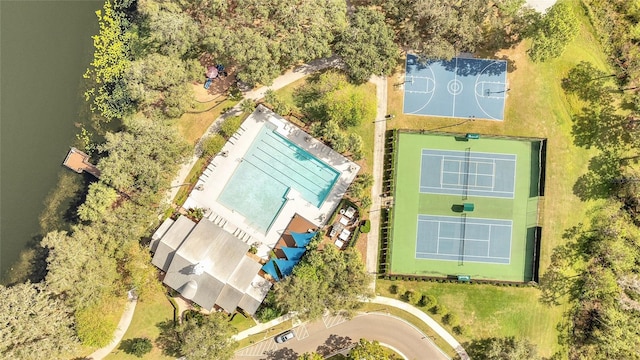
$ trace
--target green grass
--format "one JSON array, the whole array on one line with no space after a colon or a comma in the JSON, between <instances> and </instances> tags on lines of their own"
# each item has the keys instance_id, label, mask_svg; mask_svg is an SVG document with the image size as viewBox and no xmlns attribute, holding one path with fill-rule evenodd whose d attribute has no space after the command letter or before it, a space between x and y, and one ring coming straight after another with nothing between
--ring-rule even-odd
<instances>
[{"instance_id":1,"label":"green grass","mask_svg":"<svg viewBox=\"0 0 640 360\"><path fill-rule=\"evenodd\" d=\"M473 278L494 279L521 282L532 280L532 262L530 258L534 252L527 245L527 228L535 225L535 213L537 209L537 193L531 194L531 173L538 165L537 161L532 161L532 142L523 140L503 139L483 137L477 140L459 141L448 135L409 133L400 133L396 154L397 154L393 237L391 241L391 273L434 276L461 275L469 275ZM460 217L460 213L454 211L451 206L463 204L462 202L475 203L475 211L467 214L468 219L477 218L512 220L512 231L510 259L509 264L496 264L465 261L459 263L457 257L453 260L416 259L416 248L417 218L418 214L442 216ZM434 169L421 169L422 149L454 150L464 154L465 149L470 147L473 152L499 153L512 154L517 156L516 170L515 197L511 199L469 195L468 199L462 200L460 195L453 195L420 193L421 170L428 176L441 177L441 171ZM529 199L533 199L533 223L527 221ZM474 229L467 225L467 238L481 238L470 231ZM500 168L496 172L496 180L500 180ZM512 179L514 175L509 172L508 176Z\"/></svg>"},{"instance_id":2,"label":"green grass","mask_svg":"<svg viewBox=\"0 0 640 360\"><path fill-rule=\"evenodd\" d=\"M173 319L173 308L165 295L162 287L158 287L156 291L148 294L145 298L138 301L132 321L122 340L144 337L149 338L155 346L144 358L149 359L167 360L175 358L162 354L162 351L155 342L160 333L159 323ZM138 358L133 355L127 354L117 346L112 353L105 358L108 360L133 360Z\"/></svg>"},{"instance_id":3,"label":"green grass","mask_svg":"<svg viewBox=\"0 0 640 360\"><path fill-rule=\"evenodd\" d=\"M566 97L560 85L569 70L580 61L588 61L607 72L607 59L593 34L593 30L580 5L580 0L568 0L581 23L581 32L559 59L540 64L533 64L527 56L528 41L514 48L491 55L509 60L508 80L510 89L505 108L505 121L476 121L454 126L460 120L452 119L402 115L402 91L394 85L403 81L400 71L388 81L389 112L397 116L388 122L388 128L430 129L450 125L445 131L547 138L548 143L545 197L542 203L542 228L540 271L542 275L550 262L551 250L562 242L562 235L566 229L579 223L593 204L581 202L573 192L573 187L578 177L587 171L588 160L594 152L573 145L572 124L571 115L580 111L581 105L575 97ZM478 339L487 334L502 336L513 334L526 337L537 345L542 355L550 355L558 349L556 325L561 321L563 307L545 308L538 303L539 291L533 288L503 288L497 287L473 285L468 287L449 284L428 283L424 285L440 296L440 302L452 310L463 304L474 311L465 310L463 319L469 319L470 338ZM383 291L389 283L379 282L378 291ZM490 314L495 311L495 320Z\"/></svg>"},{"instance_id":4,"label":"green grass","mask_svg":"<svg viewBox=\"0 0 640 360\"><path fill-rule=\"evenodd\" d=\"M257 325L257 323L250 317L246 317L239 313L236 313L233 317L231 323L236 329L239 332L243 331Z\"/></svg>"},{"instance_id":5,"label":"green grass","mask_svg":"<svg viewBox=\"0 0 640 360\"><path fill-rule=\"evenodd\" d=\"M212 123L222 114L225 109L232 107L240 101L234 101L223 98L211 103L198 103L196 107L193 111L183 114L176 122L176 127L183 138L191 145L195 145Z\"/></svg>"},{"instance_id":6,"label":"green grass","mask_svg":"<svg viewBox=\"0 0 640 360\"><path fill-rule=\"evenodd\" d=\"M544 356L551 356L558 348L555 336L556 332L555 328L562 314L562 308L549 308L537 302L538 290L531 287L515 287L474 284L462 284L423 282L401 282L406 289L411 289L435 296L438 302L446 307L449 312L457 314L460 320L460 324L466 329L466 335L455 335L456 339L462 343L483 338L512 336L528 338L537 345L540 353ZM391 285L401 283L397 281L377 280L377 291L381 296L398 297L390 293L389 289ZM442 324L442 317L445 313L436 315L432 314L425 307L417 307ZM452 333L452 326L442 325Z\"/></svg>"},{"instance_id":7,"label":"green grass","mask_svg":"<svg viewBox=\"0 0 640 360\"><path fill-rule=\"evenodd\" d=\"M293 327L293 321L289 320L268 329L259 333L252 335L246 338L239 341L239 345L238 349L241 349L251 345L259 342L265 339L272 338L276 335L280 333Z\"/></svg>"},{"instance_id":8,"label":"green grass","mask_svg":"<svg viewBox=\"0 0 640 360\"><path fill-rule=\"evenodd\" d=\"M434 331L427 325L417 317L403 310L392 307L388 307L378 304L366 303L358 310L364 312L378 312L387 313L402 319L410 323L416 327L433 341L435 345L448 355L454 359L457 354L454 349Z\"/></svg>"}]
</instances>

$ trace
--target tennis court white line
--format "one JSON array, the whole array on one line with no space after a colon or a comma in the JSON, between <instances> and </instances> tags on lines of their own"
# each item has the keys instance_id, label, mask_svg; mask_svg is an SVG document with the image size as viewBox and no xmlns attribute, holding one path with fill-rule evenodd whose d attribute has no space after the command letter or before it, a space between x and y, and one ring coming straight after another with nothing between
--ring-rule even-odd
<instances>
[{"instance_id":1,"label":"tennis court white line","mask_svg":"<svg viewBox=\"0 0 640 360\"><path fill-rule=\"evenodd\" d=\"M512 227L512 222L511 220L503 219L486 219L484 220L489 220L509 222L509 224L492 224L485 222L479 222L467 219L466 224L478 225L493 226ZM434 222L443 223L447 223L459 225L461 223L458 221L439 220L423 219L418 219L419 222L429 222L436 223ZM483 219L481 218L474 218L477 219ZM442 216L440 217L444 217L446 216Z\"/></svg>"},{"instance_id":2,"label":"tennis court white line","mask_svg":"<svg viewBox=\"0 0 640 360\"><path fill-rule=\"evenodd\" d=\"M472 257L486 259L495 259L506 260L510 260L510 257L500 257L492 256L488 257L480 256L469 255L465 254L465 262L467 259L467 257ZM416 252L416 255L431 255L452 256L458 256L458 254L437 253L423 252ZM457 261L457 259L455 260L441 259L432 259L426 258L428 259L421 259L424 260L434 260L453 261ZM482 264L482 261L475 261L477 262L481 262ZM499 264L503 264L505 263L501 263ZM510 261L509 263L506 264L510 264Z\"/></svg>"},{"instance_id":3,"label":"tennis court white line","mask_svg":"<svg viewBox=\"0 0 640 360\"><path fill-rule=\"evenodd\" d=\"M488 246L487 251L487 258L490 254L490 252L491 246ZM489 227L489 239L491 239L491 227ZM511 241L510 242L511 244Z\"/></svg>"},{"instance_id":4,"label":"tennis court white line","mask_svg":"<svg viewBox=\"0 0 640 360\"><path fill-rule=\"evenodd\" d=\"M441 224L438 220L438 240L440 237L440 224ZM439 254L439 241L436 241L436 250Z\"/></svg>"},{"instance_id":5,"label":"tennis court white line","mask_svg":"<svg viewBox=\"0 0 640 360\"><path fill-rule=\"evenodd\" d=\"M465 241L472 241L485 242L489 242L492 240L488 239L474 239L465 237L464 240ZM453 240L460 241L460 238L458 237L439 237L438 240Z\"/></svg>"},{"instance_id":6,"label":"tennis court white line","mask_svg":"<svg viewBox=\"0 0 640 360\"><path fill-rule=\"evenodd\" d=\"M428 186L424 186L420 185L420 193L431 193L427 190L433 189L434 190L463 190L450 187L448 188ZM514 197L514 191L502 191L494 190L490 191L486 190L481 190L469 189L469 191L479 192L491 194L493 193L511 195L510 199ZM448 192L442 193L436 193L434 194L451 195L460 195L456 192L454 193ZM474 196L481 197L495 197L497 196L473 194Z\"/></svg>"}]
</instances>

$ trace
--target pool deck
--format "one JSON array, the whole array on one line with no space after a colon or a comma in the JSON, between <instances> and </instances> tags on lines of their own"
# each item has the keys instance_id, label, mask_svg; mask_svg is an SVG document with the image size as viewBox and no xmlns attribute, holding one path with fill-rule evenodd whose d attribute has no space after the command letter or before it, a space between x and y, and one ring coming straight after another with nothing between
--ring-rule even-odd
<instances>
[{"instance_id":1,"label":"pool deck","mask_svg":"<svg viewBox=\"0 0 640 360\"><path fill-rule=\"evenodd\" d=\"M199 179L194 189L183 206L185 208L203 208L207 218L249 244L259 243L257 256L268 259L270 250L274 248L295 213L309 220L317 227L323 227L359 171L360 166L333 150L294 125L263 106L258 106L256 110L246 119L238 130L225 145L219 155L215 157ZM251 222L242 215L216 201L262 128L266 122L274 123L279 133L303 149L340 172L339 177L320 208L304 200L294 188L287 193L287 200L266 234L251 225Z\"/></svg>"}]
</instances>

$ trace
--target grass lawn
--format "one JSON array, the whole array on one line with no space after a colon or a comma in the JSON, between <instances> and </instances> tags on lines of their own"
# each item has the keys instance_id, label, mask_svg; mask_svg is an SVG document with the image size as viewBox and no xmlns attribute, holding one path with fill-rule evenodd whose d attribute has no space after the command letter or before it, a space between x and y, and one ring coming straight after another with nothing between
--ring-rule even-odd
<instances>
[{"instance_id":1,"label":"grass lawn","mask_svg":"<svg viewBox=\"0 0 640 360\"><path fill-rule=\"evenodd\" d=\"M403 81L402 68L388 82L389 112L397 116L388 122L388 128L433 129L448 126L441 131L540 137L548 138L546 183L541 222L543 228L540 270L541 275L549 263L552 249L561 242L563 231L580 222L592 204L581 202L573 192L574 183L579 176L586 172L588 160L594 154L573 144L571 115L579 111L581 106L576 100L565 96L561 87L561 80L575 64L585 60L603 69L607 68L606 59L577 0L570 0L571 4L581 23L581 33L568 47L559 59L540 64L531 63L526 54L528 42L495 55L509 60L508 80L510 89L506 104L504 122L478 120L457 125L462 120L453 119L402 115L402 90L395 85ZM543 308L538 301L539 292L533 288L508 288L474 285L467 287L454 284L424 283L405 283L406 287L423 287L438 297L440 302L450 309L456 311L461 310L460 317L469 323L472 339L478 339L487 336L499 336L516 335L525 336L537 344L542 355L549 355L558 349L556 325L561 321L562 308ZM386 293L389 283L381 280L378 284L378 292Z\"/></svg>"},{"instance_id":2,"label":"grass lawn","mask_svg":"<svg viewBox=\"0 0 640 360\"><path fill-rule=\"evenodd\" d=\"M402 319L410 323L421 331L426 335L444 352L449 356L453 358L458 354L450 347L447 342L442 339L439 335L418 318L411 314L403 310L392 307L388 307L378 304L366 303L358 310L365 312L376 312L387 313Z\"/></svg>"},{"instance_id":3,"label":"grass lawn","mask_svg":"<svg viewBox=\"0 0 640 360\"><path fill-rule=\"evenodd\" d=\"M224 96L219 99L205 103L197 103L196 107L190 112L184 114L177 120L176 125L179 132L186 141L191 145L195 145L215 119L219 117L223 112L225 110L236 105L238 101L227 100Z\"/></svg>"},{"instance_id":4,"label":"grass lawn","mask_svg":"<svg viewBox=\"0 0 640 360\"><path fill-rule=\"evenodd\" d=\"M457 284L425 282L404 282L405 289L410 289L435 296L439 304L444 305L449 312L457 314L466 331L465 335L454 335L462 344L468 341L492 337L503 337L507 336L526 337L536 344L540 353L545 356L550 356L558 349L555 333L555 327L562 316L562 307L548 308L537 301L538 290L530 287L505 287L489 285L471 284ZM389 287L399 281L377 280L377 291L380 295L397 298L399 296L389 293ZM425 307L418 307L442 324L442 317L445 313L435 315L431 313ZM452 333L452 326L442 325ZM447 347L438 344L445 352Z\"/></svg>"},{"instance_id":5,"label":"grass lawn","mask_svg":"<svg viewBox=\"0 0 640 360\"><path fill-rule=\"evenodd\" d=\"M144 337L149 338L154 344L152 351L144 356L144 358L151 359L174 359L174 357L167 356L162 354L162 350L155 344L155 340L159 337L160 331L158 324L169 320L173 320L173 308L169 301L165 296L162 287L158 287L158 290L153 293L148 294L145 298L139 300L135 310L133 319L122 340ZM139 359L133 355L128 354L118 347L105 359L112 360L128 360Z\"/></svg>"},{"instance_id":6,"label":"grass lawn","mask_svg":"<svg viewBox=\"0 0 640 360\"><path fill-rule=\"evenodd\" d=\"M239 313L236 313L231 321L231 324L235 327L238 332L243 331L257 325L257 323L250 317L246 317Z\"/></svg>"},{"instance_id":7,"label":"grass lawn","mask_svg":"<svg viewBox=\"0 0 640 360\"><path fill-rule=\"evenodd\" d=\"M238 349L241 349L268 338L273 338L278 334L292 328L294 323L290 320L289 320L282 323L259 333L250 336L246 338L239 341L239 345Z\"/></svg>"}]
</instances>

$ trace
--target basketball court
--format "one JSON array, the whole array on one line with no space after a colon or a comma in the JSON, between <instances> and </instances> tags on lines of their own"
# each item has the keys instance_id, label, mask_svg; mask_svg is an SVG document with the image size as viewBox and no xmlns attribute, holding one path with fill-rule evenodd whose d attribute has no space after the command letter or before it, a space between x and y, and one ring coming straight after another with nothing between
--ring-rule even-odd
<instances>
[{"instance_id":1,"label":"basketball court","mask_svg":"<svg viewBox=\"0 0 640 360\"><path fill-rule=\"evenodd\" d=\"M505 100L509 89L506 78L507 68L507 61L466 58L454 58L450 60L428 60L422 61L416 55L408 54L406 61L406 70L404 82L404 95L403 112L407 114L444 117L475 119L475 118L503 121Z\"/></svg>"}]
</instances>

